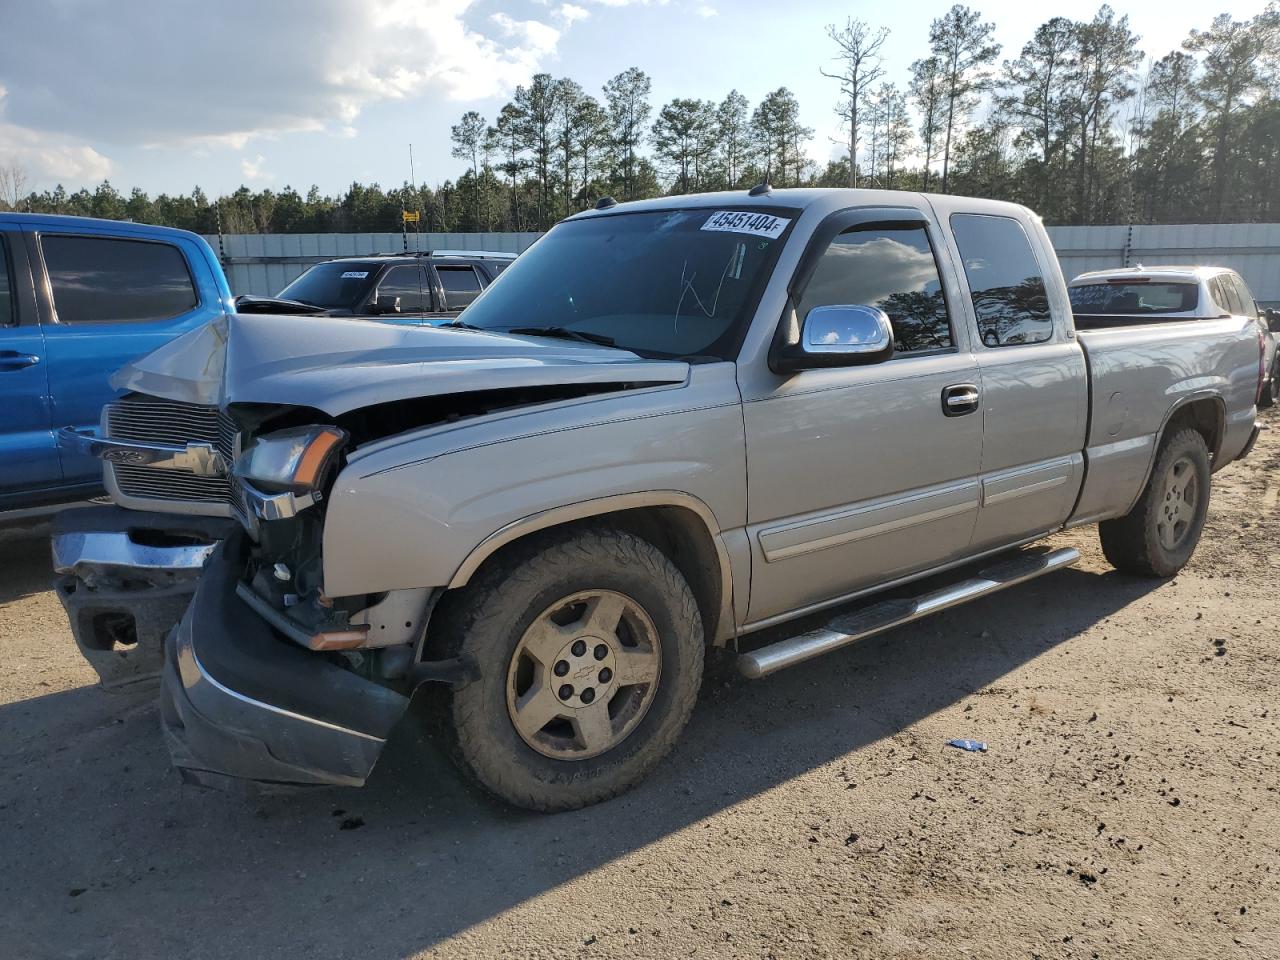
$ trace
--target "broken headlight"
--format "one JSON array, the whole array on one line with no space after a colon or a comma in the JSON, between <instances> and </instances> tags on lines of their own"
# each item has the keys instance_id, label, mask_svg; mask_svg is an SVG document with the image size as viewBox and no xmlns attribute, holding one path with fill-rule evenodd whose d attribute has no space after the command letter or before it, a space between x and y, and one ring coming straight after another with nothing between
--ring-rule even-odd
<instances>
[{"instance_id":1,"label":"broken headlight","mask_svg":"<svg viewBox=\"0 0 1280 960\"><path fill-rule=\"evenodd\" d=\"M236 460L234 470L237 476L261 489L303 494L316 492L346 444L349 435L344 431L334 426L309 426L281 430L258 437Z\"/></svg>"}]
</instances>

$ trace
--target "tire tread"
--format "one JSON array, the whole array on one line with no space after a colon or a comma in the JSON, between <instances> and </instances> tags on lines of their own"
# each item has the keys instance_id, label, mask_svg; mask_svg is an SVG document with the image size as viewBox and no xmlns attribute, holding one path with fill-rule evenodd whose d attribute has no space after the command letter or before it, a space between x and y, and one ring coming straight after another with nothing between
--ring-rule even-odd
<instances>
[{"instance_id":1,"label":"tire tread","mask_svg":"<svg viewBox=\"0 0 1280 960\"><path fill-rule=\"evenodd\" d=\"M1186 447L1199 448L1208 463L1208 451L1203 436L1195 429L1188 427L1180 429L1164 438L1147 482L1139 499L1127 515L1099 523L1099 535L1103 552L1108 562L1119 571L1133 575L1154 578L1166 578L1175 575L1187 561L1173 565L1158 539L1153 514L1159 507L1158 499L1154 492L1156 483L1164 474L1170 459ZM1209 489L1206 483L1202 496L1208 497Z\"/></svg>"},{"instance_id":2,"label":"tire tread","mask_svg":"<svg viewBox=\"0 0 1280 960\"><path fill-rule=\"evenodd\" d=\"M528 588L566 567L590 570L603 552L621 558L626 564L640 569L675 602L680 620L690 625L690 636L682 640L689 645L692 660L686 677L677 677L673 705L676 735L686 725L697 701L703 667L704 647L699 609L689 585L672 562L657 547L631 533L603 526L556 532L516 544L496 562L486 565L454 601L444 606L434 633L445 638L444 658L465 655L468 638L479 631L501 630L509 626L501 621L500 594L513 589ZM566 811L609 799L631 788L656 765L674 744L675 737L649 744L640 751L644 759L632 767L627 776L607 778L593 789L557 796L553 791L525 789L509 763L491 757L483 735L482 704L476 699L458 698L448 693L442 703L445 748L450 757L468 779L486 791L523 808L544 812ZM671 643L682 638L663 638Z\"/></svg>"}]
</instances>

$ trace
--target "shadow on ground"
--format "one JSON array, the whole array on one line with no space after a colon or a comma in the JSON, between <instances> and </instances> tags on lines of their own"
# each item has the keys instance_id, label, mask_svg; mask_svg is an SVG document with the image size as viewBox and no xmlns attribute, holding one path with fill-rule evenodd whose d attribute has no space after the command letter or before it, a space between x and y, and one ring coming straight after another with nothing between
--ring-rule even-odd
<instances>
[{"instance_id":1,"label":"shadow on ground","mask_svg":"<svg viewBox=\"0 0 1280 960\"><path fill-rule=\"evenodd\" d=\"M145 694L113 695L88 687L0 706L0 808L7 836L0 848L0 901L5 904L4 954L12 956L357 956L374 960L404 957L762 791L887 736L997 680L1151 590L1152 582L1069 570L795 668L766 681L748 682L712 674L681 746L653 777L623 798L583 811L546 817L503 807L463 785L425 733L423 702L416 703L366 788L259 798L232 797L181 785L168 767L153 699ZM20 570L2 590L5 598L36 588Z\"/></svg>"},{"instance_id":2,"label":"shadow on ground","mask_svg":"<svg viewBox=\"0 0 1280 960\"><path fill-rule=\"evenodd\" d=\"M50 525L43 523L38 525L8 526L0 525L0 606L49 589L53 577L49 537Z\"/></svg>"}]
</instances>

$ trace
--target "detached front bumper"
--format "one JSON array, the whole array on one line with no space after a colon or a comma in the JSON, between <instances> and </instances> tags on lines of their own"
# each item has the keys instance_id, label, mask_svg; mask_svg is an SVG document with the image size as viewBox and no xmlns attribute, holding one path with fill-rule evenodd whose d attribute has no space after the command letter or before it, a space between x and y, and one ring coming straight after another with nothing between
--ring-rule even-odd
<instances>
[{"instance_id":1,"label":"detached front bumper","mask_svg":"<svg viewBox=\"0 0 1280 960\"><path fill-rule=\"evenodd\" d=\"M324 654L307 651L280 637L236 595L242 537L238 532L212 554L185 615L168 639L161 688L161 721L174 765L187 781L225 789L250 782L269 788L363 784L383 749L385 740L408 706L409 698L344 669Z\"/></svg>"},{"instance_id":2,"label":"detached front bumper","mask_svg":"<svg viewBox=\"0 0 1280 960\"><path fill-rule=\"evenodd\" d=\"M61 511L55 518L51 542L55 572L55 590L66 611L78 649L98 673L103 688L118 690L158 677L164 660L163 641L189 604L202 569L218 543L235 529L232 520L142 513L111 505Z\"/></svg>"}]
</instances>

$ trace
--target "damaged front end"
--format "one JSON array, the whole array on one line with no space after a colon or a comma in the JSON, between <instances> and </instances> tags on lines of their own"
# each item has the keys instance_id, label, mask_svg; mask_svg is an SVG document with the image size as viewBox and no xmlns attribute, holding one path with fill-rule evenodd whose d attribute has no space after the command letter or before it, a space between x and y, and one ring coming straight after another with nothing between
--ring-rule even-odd
<instances>
[{"instance_id":1,"label":"damaged front end","mask_svg":"<svg viewBox=\"0 0 1280 960\"><path fill-rule=\"evenodd\" d=\"M55 518L52 535L53 562L56 573L54 588L67 613L77 647L98 674L103 689L125 690L159 677L164 659L164 639L190 603L201 571L219 542L235 529L234 521L213 517L184 517L127 510L114 506L97 506L64 511Z\"/></svg>"},{"instance_id":2,"label":"damaged front end","mask_svg":"<svg viewBox=\"0 0 1280 960\"><path fill-rule=\"evenodd\" d=\"M423 660L428 620L447 583L334 597L326 591L323 549L326 514L350 454L408 431L451 427L466 419L660 383L683 383L688 364L648 361L619 350L466 331L356 324L325 317L235 316L183 336L121 370L111 382L124 394L106 408L98 431L62 429L59 444L105 461L104 484L119 506L63 514L53 537L60 593L81 650L108 686L125 686L160 673L163 726L174 764L187 779L222 787L251 782L275 787L363 784L417 685L428 680L460 686L477 678L475 665L461 660Z\"/></svg>"},{"instance_id":3,"label":"damaged front end","mask_svg":"<svg viewBox=\"0 0 1280 960\"><path fill-rule=\"evenodd\" d=\"M231 517L146 512L114 506L67 511L58 517L52 537L59 596L66 608L78 646L108 688L123 688L160 675L162 725L173 763L187 781L225 789L360 785L365 781L417 684L430 680L460 685L475 676L461 661L420 662L426 622L441 590L426 587L336 598L324 594L322 548L325 507L350 442L348 431L332 423L302 423L315 413L287 408L246 407L217 415L235 431L226 457L176 460L154 442L67 434L63 442L107 451L107 464L151 471L133 479L161 491L172 472L220 483L217 503L232 503ZM104 424L159 424L158 408L174 422L175 409L145 405L135 396L118 401L130 414L104 417ZM199 422L197 412L184 412L179 430Z\"/></svg>"},{"instance_id":4,"label":"damaged front end","mask_svg":"<svg viewBox=\"0 0 1280 960\"><path fill-rule=\"evenodd\" d=\"M269 788L364 784L390 733L408 706L408 689L398 690L355 672L343 654L310 651L283 636L238 594L242 572L252 564L247 537L238 530L214 551L185 614L168 639L161 689L161 720L172 760L186 781L225 789L252 784Z\"/></svg>"}]
</instances>

